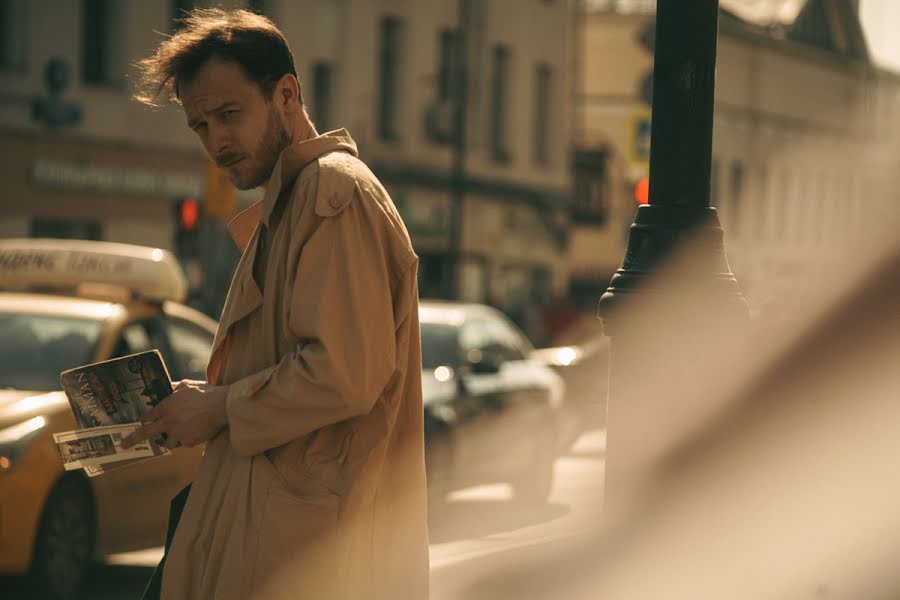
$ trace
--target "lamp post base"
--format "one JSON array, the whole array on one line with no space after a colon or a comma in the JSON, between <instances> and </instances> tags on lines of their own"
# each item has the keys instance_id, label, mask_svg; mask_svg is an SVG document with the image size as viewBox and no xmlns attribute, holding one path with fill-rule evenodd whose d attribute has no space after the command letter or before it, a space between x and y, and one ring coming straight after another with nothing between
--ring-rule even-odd
<instances>
[{"instance_id":1,"label":"lamp post base","mask_svg":"<svg viewBox=\"0 0 900 600\"><path fill-rule=\"evenodd\" d=\"M728 264L724 246L724 237L715 208L652 205L640 206L631 229L623 265L614 276L598 307L606 335L611 338L607 420L606 509L617 510L630 487L671 449L689 419L686 410L704 410L709 407L683 407L677 393L696 365L714 353L739 346L750 318L747 303Z\"/></svg>"}]
</instances>

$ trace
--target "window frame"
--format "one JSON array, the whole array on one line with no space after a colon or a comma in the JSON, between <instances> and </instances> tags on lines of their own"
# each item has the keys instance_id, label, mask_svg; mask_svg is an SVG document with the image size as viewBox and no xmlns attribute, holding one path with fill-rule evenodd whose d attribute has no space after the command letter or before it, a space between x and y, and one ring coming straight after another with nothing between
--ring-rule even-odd
<instances>
[{"instance_id":1,"label":"window frame","mask_svg":"<svg viewBox=\"0 0 900 600\"><path fill-rule=\"evenodd\" d=\"M508 115L509 93L512 65L512 52L507 44L497 44L492 47L491 56L490 106L489 133L491 156L496 163L505 164L509 163L512 159L508 144Z\"/></svg>"},{"instance_id":2,"label":"window frame","mask_svg":"<svg viewBox=\"0 0 900 600\"><path fill-rule=\"evenodd\" d=\"M376 127L379 139L388 142L400 141L399 121L401 97L402 62L405 31L405 20L395 15L383 15L379 21L379 50L377 56L378 89L376 106L377 114Z\"/></svg>"}]
</instances>

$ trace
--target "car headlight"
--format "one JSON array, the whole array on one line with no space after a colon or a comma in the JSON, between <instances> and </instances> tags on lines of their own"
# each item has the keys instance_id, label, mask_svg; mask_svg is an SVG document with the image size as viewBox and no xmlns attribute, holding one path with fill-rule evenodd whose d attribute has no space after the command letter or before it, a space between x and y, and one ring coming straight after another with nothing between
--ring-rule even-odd
<instances>
[{"instance_id":1,"label":"car headlight","mask_svg":"<svg viewBox=\"0 0 900 600\"><path fill-rule=\"evenodd\" d=\"M0 430L0 473L6 473L13 469L18 462L24 455L32 442L39 437L48 424L44 416L36 416L25 421Z\"/></svg>"}]
</instances>

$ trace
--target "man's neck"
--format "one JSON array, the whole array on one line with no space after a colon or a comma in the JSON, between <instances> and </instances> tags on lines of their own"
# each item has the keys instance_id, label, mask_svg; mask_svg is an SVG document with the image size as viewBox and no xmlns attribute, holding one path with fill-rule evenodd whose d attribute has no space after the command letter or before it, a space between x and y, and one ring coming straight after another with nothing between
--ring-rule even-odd
<instances>
[{"instance_id":1,"label":"man's neck","mask_svg":"<svg viewBox=\"0 0 900 600\"><path fill-rule=\"evenodd\" d=\"M312 122L307 119L302 119L294 129L290 145L296 144L320 136ZM261 186L264 192L267 190L271 180L271 173L270 178Z\"/></svg>"},{"instance_id":2,"label":"man's neck","mask_svg":"<svg viewBox=\"0 0 900 600\"><path fill-rule=\"evenodd\" d=\"M318 137L319 134L312 122L307 119L302 119L296 128L292 137L292 144L294 144Z\"/></svg>"}]
</instances>

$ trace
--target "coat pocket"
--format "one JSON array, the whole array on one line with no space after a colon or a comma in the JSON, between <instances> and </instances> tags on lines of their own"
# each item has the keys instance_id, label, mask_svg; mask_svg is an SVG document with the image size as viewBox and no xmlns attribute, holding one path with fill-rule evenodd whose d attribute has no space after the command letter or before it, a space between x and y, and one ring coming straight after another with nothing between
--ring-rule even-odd
<instances>
[{"instance_id":1,"label":"coat pocket","mask_svg":"<svg viewBox=\"0 0 900 600\"><path fill-rule=\"evenodd\" d=\"M338 532L339 497L332 495L300 495L285 487L283 479L264 455L258 459L263 470L269 470L271 478L262 514L258 516L258 535L256 552L253 561L252 598L281 599L312 598L330 600L337 598L340 579Z\"/></svg>"}]
</instances>

